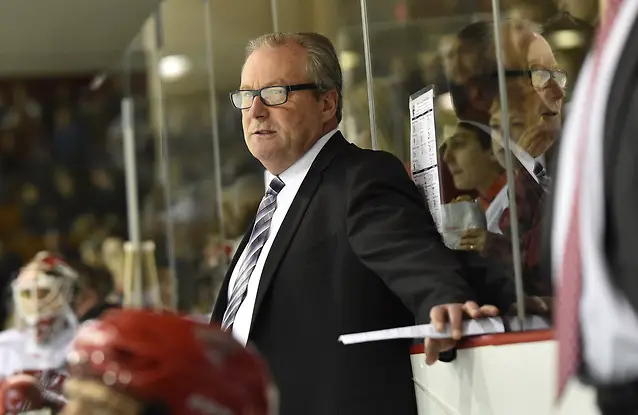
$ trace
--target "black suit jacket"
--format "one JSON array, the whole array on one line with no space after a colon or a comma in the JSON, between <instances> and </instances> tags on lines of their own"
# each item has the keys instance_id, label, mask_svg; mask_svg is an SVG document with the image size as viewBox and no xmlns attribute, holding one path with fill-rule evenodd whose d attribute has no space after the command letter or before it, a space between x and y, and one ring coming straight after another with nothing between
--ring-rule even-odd
<instances>
[{"instance_id":1,"label":"black suit jacket","mask_svg":"<svg viewBox=\"0 0 638 415\"><path fill-rule=\"evenodd\" d=\"M610 267L610 278L620 293L624 293L638 314L638 257L636 249L638 242L638 20L633 25L616 71L608 100L604 131L604 182L606 218L606 253Z\"/></svg>"},{"instance_id":2,"label":"black suit jacket","mask_svg":"<svg viewBox=\"0 0 638 415\"><path fill-rule=\"evenodd\" d=\"M605 210L605 239L606 255L610 270L609 276L613 284L629 301L638 314L638 255L636 255L636 246L638 239L638 52L638 21L634 23L615 72L607 104L607 110L604 125L603 162ZM553 198L549 199L546 208L546 215L544 239L544 264L546 272L551 272L551 232L553 224L552 210Z\"/></svg>"},{"instance_id":3,"label":"black suit jacket","mask_svg":"<svg viewBox=\"0 0 638 415\"><path fill-rule=\"evenodd\" d=\"M318 155L299 190L274 241L263 270L257 295L249 340L267 360L281 393L281 415L346 415L416 414L416 409L409 351L410 341L400 340L345 346L337 341L340 334L412 325L415 321L428 322L430 308L437 304L470 300L475 295L462 276L463 268L455 253L444 246L421 196L398 159L388 153L363 150L347 142L340 133L336 133ZM221 321L227 304L229 279L240 255L247 243L249 231L244 238L229 268L213 313L213 321Z\"/></svg>"}]
</instances>

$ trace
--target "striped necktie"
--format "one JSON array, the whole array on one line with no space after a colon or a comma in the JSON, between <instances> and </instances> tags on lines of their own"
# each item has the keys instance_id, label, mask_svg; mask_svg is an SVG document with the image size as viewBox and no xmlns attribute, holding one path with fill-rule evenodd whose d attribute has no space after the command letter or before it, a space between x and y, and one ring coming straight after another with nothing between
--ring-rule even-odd
<instances>
[{"instance_id":1,"label":"striped necktie","mask_svg":"<svg viewBox=\"0 0 638 415\"><path fill-rule=\"evenodd\" d=\"M548 174L546 170L542 164L536 161L533 171L537 178L541 186L545 192L550 191L551 187L551 179Z\"/></svg>"},{"instance_id":2,"label":"striped necktie","mask_svg":"<svg viewBox=\"0 0 638 415\"><path fill-rule=\"evenodd\" d=\"M246 296L248 283L258 260L264 245L269 235L270 226L272 218L276 209L276 199L278 194L285 185L279 177L275 177L270 183L268 189L259 206L252 232L248 243L245 249L247 253L238 273L238 277L235 282L230 300L227 307L222 320L222 329L226 331L231 329L240 306Z\"/></svg>"}]
</instances>

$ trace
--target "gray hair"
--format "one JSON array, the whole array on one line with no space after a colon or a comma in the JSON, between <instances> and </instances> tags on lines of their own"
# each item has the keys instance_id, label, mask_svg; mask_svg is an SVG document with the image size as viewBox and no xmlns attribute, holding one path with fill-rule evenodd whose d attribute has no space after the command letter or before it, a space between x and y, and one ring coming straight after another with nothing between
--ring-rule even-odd
<instances>
[{"instance_id":1,"label":"gray hair","mask_svg":"<svg viewBox=\"0 0 638 415\"><path fill-rule=\"evenodd\" d=\"M264 46L277 47L295 43L307 50L308 54L307 71L308 75L317 86L320 94L336 89L338 96L336 115L337 121L341 123L343 107L343 80L341 68L336 51L331 41L326 37L317 33L305 33L272 33L263 35L250 41L246 47L246 58L257 49Z\"/></svg>"}]
</instances>

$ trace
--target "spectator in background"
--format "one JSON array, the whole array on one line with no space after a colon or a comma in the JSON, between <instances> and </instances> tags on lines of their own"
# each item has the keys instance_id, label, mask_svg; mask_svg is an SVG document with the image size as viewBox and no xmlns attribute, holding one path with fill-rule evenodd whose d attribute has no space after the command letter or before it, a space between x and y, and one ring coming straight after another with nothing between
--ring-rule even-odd
<instances>
[{"instance_id":1,"label":"spectator in background","mask_svg":"<svg viewBox=\"0 0 638 415\"><path fill-rule=\"evenodd\" d=\"M3 120L5 115L9 110L8 99L7 101L6 95L4 91L0 91L0 120Z\"/></svg>"},{"instance_id":2,"label":"spectator in background","mask_svg":"<svg viewBox=\"0 0 638 415\"><path fill-rule=\"evenodd\" d=\"M74 120L71 109L63 107L56 110L54 119L53 140L53 155L56 162L70 168L76 168L80 165L84 151L85 138L78 123Z\"/></svg>"},{"instance_id":3,"label":"spectator in background","mask_svg":"<svg viewBox=\"0 0 638 415\"><path fill-rule=\"evenodd\" d=\"M3 241L0 241L0 331L5 329L5 323L8 319L10 310L9 307L11 294L9 287L11 281L16 272L20 269L22 262L18 255L5 249L5 245Z\"/></svg>"},{"instance_id":4,"label":"spectator in background","mask_svg":"<svg viewBox=\"0 0 638 415\"><path fill-rule=\"evenodd\" d=\"M112 275L105 267L92 267L80 262L73 265L78 274L78 285L79 291L75 296L73 302L73 308L80 323L97 318L105 311L112 308L118 307L118 305L108 301L107 298L114 290L114 284Z\"/></svg>"},{"instance_id":5,"label":"spectator in background","mask_svg":"<svg viewBox=\"0 0 638 415\"><path fill-rule=\"evenodd\" d=\"M85 201L78 193L79 189L74 179L66 168L58 166L53 172L52 195L58 212L57 217L57 226L65 235L70 230L74 221L83 210L83 206Z\"/></svg>"},{"instance_id":6,"label":"spectator in background","mask_svg":"<svg viewBox=\"0 0 638 415\"><path fill-rule=\"evenodd\" d=\"M124 267L124 250L123 245L124 241L120 238L116 237L107 237L101 244L99 258L107 269L109 270L114 282L114 292L108 297L114 301L120 302L122 299L124 288L124 277L123 273Z\"/></svg>"},{"instance_id":7,"label":"spectator in background","mask_svg":"<svg viewBox=\"0 0 638 415\"><path fill-rule=\"evenodd\" d=\"M460 121L452 136L446 138L441 145L440 150L443 160L450 172L456 189L469 193L476 192L485 211L496 196L506 181L503 168L498 162L492 150L492 140L488 129L483 130L474 123Z\"/></svg>"},{"instance_id":8,"label":"spectator in background","mask_svg":"<svg viewBox=\"0 0 638 415\"><path fill-rule=\"evenodd\" d=\"M231 185L224 188L222 196L223 206L223 213L226 229L226 238L233 239L238 246L245 231L251 223L254 214L260 202L265 185L262 173L258 175L244 175L237 178Z\"/></svg>"},{"instance_id":9,"label":"spectator in background","mask_svg":"<svg viewBox=\"0 0 638 415\"><path fill-rule=\"evenodd\" d=\"M15 133L11 130L3 130L0 134L0 171L5 179L16 170L18 163L16 159L16 138Z\"/></svg>"},{"instance_id":10,"label":"spectator in background","mask_svg":"<svg viewBox=\"0 0 638 415\"><path fill-rule=\"evenodd\" d=\"M31 235L40 235L44 234L46 230L53 222L55 218L54 211L44 203L42 195L42 188L35 183L31 182L25 182L20 189L20 206L22 219L24 227Z\"/></svg>"},{"instance_id":11,"label":"spectator in background","mask_svg":"<svg viewBox=\"0 0 638 415\"><path fill-rule=\"evenodd\" d=\"M102 259L100 250L101 248L101 241L96 238L91 238L86 240L81 243L79 248L81 261L88 266L97 267L104 266L104 263Z\"/></svg>"},{"instance_id":12,"label":"spectator in background","mask_svg":"<svg viewBox=\"0 0 638 415\"><path fill-rule=\"evenodd\" d=\"M225 272L234 252L235 247L232 240L223 241L218 235L210 235L209 240L203 251L203 259L196 283L196 292L195 307L198 312L207 313L210 309L210 304L214 304L216 300L224 279Z\"/></svg>"},{"instance_id":13,"label":"spectator in background","mask_svg":"<svg viewBox=\"0 0 638 415\"><path fill-rule=\"evenodd\" d=\"M376 120L377 138L377 149L398 154L400 159L405 161L407 156L406 147L407 135L394 135L398 125L401 132L405 131L405 126L408 122L407 117L396 117L391 96L392 86L382 80L375 79L373 86L377 116ZM369 110L367 86L365 82L361 82L352 89L350 99L347 104L355 121L358 135L352 141L361 148L372 148L372 140L369 119Z\"/></svg>"},{"instance_id":14,"label":"spectator in background","mask_svg":"<svg viewBox=\"0 0 638 415\"><path fill-rule=\"evenodd\" d=\"M49 228L44 233L42 237L42 241L44 249L56 255L63 257L67 260L71 261L79 259L79 253L77 250L70 247L67 241L66 235L60 233L59 229L53 228Z\"/></svg>"},{"instance_id":15,"label":"spectator in background","mask_svg":"<svg viewBox=\"0 0 638 415\"><path fill-rule=\"evenodd\" d=\"M47 187L51 180L52 171L54 167L52 158L48 149L45 145L35 142L24 150L24 158L21 154L16 154L18 161L18 175L17 179L21 181L32 181L40 187ZM25 135L16 132L15 137L18 146L26 147L23 141Z\"/></svg>"},{"instance_id":16,"label":"spectator in background","mask_svg":"<svg viewBox=\"0 0 638 415\"><path fill-rule=\"evenodd\" d=\"M517 221L522 250L523 272L526 293L541 296L551 296L551 280L538 272L540 225L542 221L541 207L551 174L546 169L548 153L558 138L561 126L560 117L566 84L566 73L559 68L549 44L537 31L537 27L526 21L511 20L503 23L500 29L502 34L503 52L509 108L508 120L502 120L493 46L493 23L479 22L465 27L458 35L458 59L451 74L451 82L461 82L452 94L455 107L460 118L466 113L469 119L478 123L488 110L490 117L490 127L494 157L505 167L504 141L509 140L511 146L517 146L517 151L513 152L515 193L518 210L516 219L510 217L510 203L506 184L485 210L489 224L487 229L465 229L461 238L462 249L479 252L494 262L506 266L509 273L513 273L511 249L511 222ZM509 126L509 136L505 138L501 128L505 124Z\"/></svg>"},{"instance_id":17,"label":"spectator in background","mask_svg":"<svg viewBox=\"0 0 638 415\"><path fill-rule=\"evenodd\" d=\"M119 217L126 217L126 207L124 183L123 178L117 174L114 170L109 168L106 165L102 166L96 166L90 170L90 189L88 193L89 199L89 203L88 210L100 220L112 215Z\"/></svg>"},{"instance_id":18,"label":"spectator in background","mask_svg":"<svg viewBox=\"0 0 638 415\"><path fill-rule=\"evenodd\" d=\"M42 115L41 105L34 99L30 96L25 85L21 83L18 83L14 85L12 92L12 104L9 110L5 115L2 121L3 126L9 128L15 128L22 127L26 125L39 123Z\"/></svg>"}]
</instances>

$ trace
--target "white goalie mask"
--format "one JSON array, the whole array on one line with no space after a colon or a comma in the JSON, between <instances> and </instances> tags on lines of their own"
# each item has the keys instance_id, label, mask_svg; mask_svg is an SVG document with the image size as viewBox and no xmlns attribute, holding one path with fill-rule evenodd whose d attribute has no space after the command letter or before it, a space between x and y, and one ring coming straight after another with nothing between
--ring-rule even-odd
<instances>
[{"instance_id":1,"label":"white goalie mask","mask_svg":"<svg viewBox=\"0 0 638 415\"><path fill-rule=\"evenodd\" d=\"M16 316L18 320L18 326L34 331L37 343L45 343L66 324L78 324L71 308L71 303L77 279L77 274L71 267L59 258L47 252L39 252L19 273L12 285L12 289Z\"/></svg>"}]
</instances>

